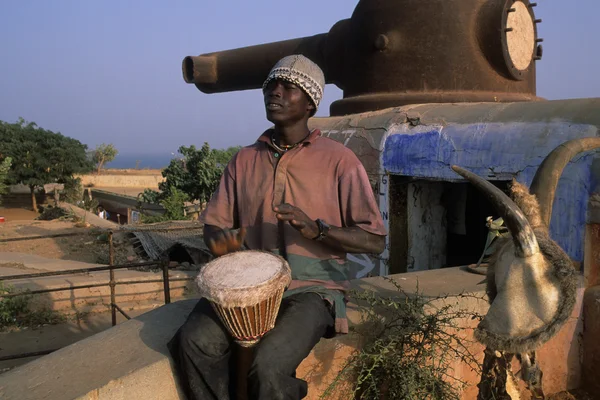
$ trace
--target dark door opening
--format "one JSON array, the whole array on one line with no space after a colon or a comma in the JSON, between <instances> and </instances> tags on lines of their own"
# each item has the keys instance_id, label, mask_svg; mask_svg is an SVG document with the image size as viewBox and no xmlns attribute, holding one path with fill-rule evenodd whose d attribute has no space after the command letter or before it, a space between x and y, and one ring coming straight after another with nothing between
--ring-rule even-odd
<instances>
[{"instance_id":1,"label":"dark door opening","mask_svg":"<svg viewBox=\"0 0 600 400\"><path fill-rule=\"evenodd\" d=\"M499 215L490 202L477 190L468 183L459 183L440 181L416 180L412 178L399 176L390 176L389 197L389 239L390 247L389 270L391 274L407 272L425 267L431 269L476 264L484 250L488 232L486 225L487 216L497 219ZM507 194L510 181L491 181L496 186ZM428 257L427 253L435 253L437 257Z\"/></svg>"},{"instance_id":2,"label":"dark door opening","mask_svg":"<svg viewBox=\"0 0 600 400\"><path fill-rule=\"evenodd\" d=\"M468 183L446 183L443 200L448 211L447 236L447 251L446 266L450 267L473 264L477 262L483 253L488 233L488 229L486 225L486 218L490 216L495 219L499 217L498 213L489 201L476 189ZM506 181L490 181L507 194L510 182Z\"/></svg>"}]
</instances>

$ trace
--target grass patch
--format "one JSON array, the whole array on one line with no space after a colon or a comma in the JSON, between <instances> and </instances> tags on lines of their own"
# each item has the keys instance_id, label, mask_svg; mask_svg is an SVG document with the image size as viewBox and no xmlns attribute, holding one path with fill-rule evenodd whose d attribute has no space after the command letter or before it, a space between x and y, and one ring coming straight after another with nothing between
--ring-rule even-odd
<instances>
[{"instance_id":1,"label":"grass patch","mask_svg":"<svg viewBox=\"0 0 600 400\"><path fill-rule=\"evenodd\" d=\"M28 327L32 328L48 324L56 324L64 322L67 317L53 310L47 309L34 310L30 309L30 301L32 297L26 290L22 295L11 297L4 297L4 295L16 293L18 291L12 286L6 286L0 282L0 332L12 328L17 328Z\"/></svg>"}]
</instances>

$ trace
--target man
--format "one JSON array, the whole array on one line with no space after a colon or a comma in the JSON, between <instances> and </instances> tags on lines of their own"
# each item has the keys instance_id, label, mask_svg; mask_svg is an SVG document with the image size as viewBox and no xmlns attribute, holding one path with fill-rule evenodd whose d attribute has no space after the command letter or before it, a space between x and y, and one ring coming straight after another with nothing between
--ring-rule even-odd
<instances>
[{"instance_id":1,"label":"man","mask_svg":"<svg viewBox=\"0 0 600 400\"><path fill-rule=\"evenodd\" d=\"M257 345L248 377L248 393L251 399L301 399L307 395L307 383L295 377L296 368L322 337L331 337L338 333L347 333L344 293L348 280L354 278L357 267L346 260L346 253L382 253L386 232L364 167L352 152L341 144L321 136L319 131L308 129L308 119L314 115L322 97L325 80L320 68L304 56L294 55L283 58L272 69L263 86L267 119L275 126L262 134L254 144L240 150L227 165L218 188L201 217L204 224L204 239L216 257L243 248L269 250L286 258L290 264L293 281L285 293L275 327ZM179 370L181 381L190 399L234 399L234 380L230 379L232 339L206 300L202 298L169 345ZM238 234L230 231L240 228Z\"/></svg>"}]
</instances>

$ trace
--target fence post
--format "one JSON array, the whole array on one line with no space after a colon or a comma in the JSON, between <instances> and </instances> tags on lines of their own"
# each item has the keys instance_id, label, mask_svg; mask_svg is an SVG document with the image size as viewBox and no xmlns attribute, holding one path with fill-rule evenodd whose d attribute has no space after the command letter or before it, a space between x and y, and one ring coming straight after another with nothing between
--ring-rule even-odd
<instances>
[{"instance_id":1,"label":"fence post","mask_svg":"<svg viewBox=\"0 0 600 400\"><path fill-rule=\"evenodd\" d=\"M163 278L164 296L165 300L165 304L169 304L171 302L170 295L170 289L168 265L168 261L164 260L162 262Z\"/></svg>"},{"instance_id":2,"label":"fence post","mask_svg":"<svg viewBox=\"0 0 600 400\"><path fill-rule=\"evenodd\" d=\"M116 303L115 286L116 286L115 282L114 269L110 268L109 273L109 280L111 303L111 308L112 326L116 326ZM112 267L114 264L114 253L113 236L113 232L111 229L108 233L109 249L109 266Z\"/></svg>"}]
</instances>

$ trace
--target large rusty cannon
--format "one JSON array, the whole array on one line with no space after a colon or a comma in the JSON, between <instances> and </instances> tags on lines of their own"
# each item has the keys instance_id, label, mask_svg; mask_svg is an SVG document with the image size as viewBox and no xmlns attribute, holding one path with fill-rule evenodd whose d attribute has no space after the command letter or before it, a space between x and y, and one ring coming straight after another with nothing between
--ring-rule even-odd
<instances>
[{"instance_id":1,"label":"large rusty cannon","mask_svg":"<svg viewBox=\"0 0 600 400\"><path fill-rule=\"evenodd\" d=\"M536 4L528 1L492 0L360 0L350 19L341 20L333 26L329 32L313 36L188 57L183 60L183 75L186 82L193 83L203 92L211 93L260 88L271 67L283 56L300 53L312 59L324 70L327 82L335 84L343 90L343 99L332 103L331 115L342 115L409 104L488 101L507 102L536 100L535 60L542 57L536 27L540 20L536 20L533 11Z\"/></svg>"}]
</instances>

